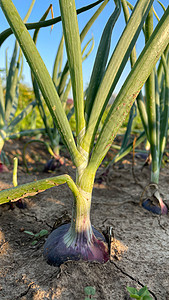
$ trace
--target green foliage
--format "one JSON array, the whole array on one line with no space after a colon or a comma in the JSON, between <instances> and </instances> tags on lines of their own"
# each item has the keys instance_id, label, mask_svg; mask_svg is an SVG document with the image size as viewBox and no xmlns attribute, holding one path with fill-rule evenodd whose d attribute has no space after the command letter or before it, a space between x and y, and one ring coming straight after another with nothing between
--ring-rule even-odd
<instances>
[{"instance_id":1,"label":"green foliage","mask_svg":"<svg viewBox=\"0 0 169 300\"><path fill-rule=\"evenodd\" d=\"M48 235L48 230L42 229L43 230L39 230L41 231L35 234L33 232L24 230L24 234L25 233L32 237L33 238L32 245L33 245L37 244L40 239L45 236Z\"/></svg>"},{"instance_id":2,"label":"green foliage","mask_svg":"<svg viewBox=\"0 0 169 300\"><path fill-rule=\"evenodd\" d=\"M135 288L131 287L127 287L128 292L130 293L130 297L135 299L142 300L152 300L153 298L151 297L149 292L146 286L144 286L144 287L138 290Z\"/></svg>"},{"instance_id":3,"label":"green foliage","mask_svg":"<svg viewBox=\"0 0 169 300\"><path fill-rule=\"evenodd\" d=\"M85 297L85 300L89 299L93 299L92 295L93 297L96 293L96 291L95 287L89 286L88 286L84 288L84 292L87 297Z\"/></svg>"},{"instance_id":4,"label":"green foliage","mask_svg":"<svg viewBox=\"0 0 169 300\"><path fill-rule=\"evenodd\" d=\"M54 63L52 75L52 79L61 101L62 106L67 116L68 121L72 131L74 132L75 136L77 136L77 122L82 122L77 120L77 116L75 117L76 110L75 107L70 107L67 103L68 96L72 86L70 76L70 71L72 68L69 66L68 68L68 60L63 68L62 62L63 63L64 38L63 35L59 44ZM32 72L32 80L35 96L38 104L39 112L46 130L46 134L48 135L50 141L50 145L53 151L53 154L58 160L61 141L60 135L57 128L51 118L49 124L49 117L46 113L47 109L43 99L40 93L38 85ZM81 36L81 42L82 42L89 29L108 1L106 0L96 12L88 22L82 31ZM79 58L82 62L87 59L93 49L94 43L93 36L85 45L80 54ZM39 31L37 28L34 33L33 39L36 45L36 43ZM75 48L70 56L71 58L72 56L73 62L77 61L77 57L75 54L75 59L73 59L74 51L77 47L73 42ZM75 93L75 98L80 99L78 94L80 90L77 86ZM42 22L47 16L49 10L47 10L40 20ZM82 80L77 75L76 78L79 78L79 84L82 85ZM74 70L77 70L77 67L73 67L73 72L74 74ZM77 103L75 99L73 105ZM83 97L82 92L80 97ZM80 112L78 115L83 115ZM81 49L81 44L79 46ZM77 85L77 80L75 84ZM82 67L81 72L82 74Z\"/></svg>"},{"instance_id":5,"label":"green foliage","mask_svg":"<svg viewBox=\"0 0 169 300\"><path fill-rule=\"evenodd\" d=\"M44 127L43 121L40 114L39 110L37 106L35 106L31 113L22 120L22 122L18 123L15 128L15 133L18 132L19 132L29 129L27 128L32 129L39 128L39 129ZM19 88L19 92L18 107L16 112L16 116L20 114L24 108L26 108L29 103L35 98L33 90L24 84L22 83L20 83ZM45 102L43 100L44 104L45 113L49 121L49 126L51 126L51 128L53 124L51 116L47 107L46 106Z\"/></svg>"},{"instance_id":6,"label":"green foliage","mask_svg":"<svg viewBox=\"0 0 169 300\"><path fill-rule=\"evenodd\" d=\"M165 49L165 50L160 59L157 69L157 71L155 67L154 69L148 78L145 84L145 96L144 98L141 92L140 92L136 100L141 119L146 136L147 140L149 141L152 160L151 177L151 181L158 184L159 180L159 176L162 158L164 151L166 143L168 123L169 111L169 67L167 63L169 52L169 45ZM144 25L143 30L145 37L145 44L149 41L153 33L154 28L153 23L153 11L159 22L160 20L157 14L152 7L146 19L145 27ZM132 68L136 62L136 51L134 46L130 58L131 64ZM127 22L129 18L129 12L127 6L123 5L124 12L126 21ZM166 11L165 7L159 2L162 7L164 11ZM128 2L129 7L133 10L133 8Z\"/></svg>"},{"instance_id":7,"label":"green foliage","mask_svg":"<svg viewBox=\"0 0 169 300\"><path fill-rule=\"evenodd\" d=\"M20 110L16 113L18 107L19 95L19 90L20 82L22 78L23 64L23 57L21 49L20 49L17 41L15 41L14 49L11 60L8 67L8 62L7 49L6 52L6 59L5 80L3 80L3 84L0 76L0 151L1 159L3 163L5 162L4 155L2 151L3 145L4 147L5 140L10 139L11 135L15 132L16 134L18 124L29 114L36 105L35 101L30 102ZM32 0L30 7L23 21L26 22L30 14L34 4L36 0ZM5 88L3 87L5 83Z\"/></svg>"},{"instance_id":8,"label":"green foliage","mask_svg":"<svg viewBox=\"0 0 169 300\"><path fill-rule=\"evenodd\" d=\"M169 88L169 68L167 65L167 58L169 54L169 46L167 46L159 61L158 68L153 70L150 76L147 80L145 84L145 90L146 92L144 98L141 90L136 99L137 110L140 113L133 115L132 108L123 125L127 127L122 144L120 151L113 159L109 165L116 162L127 154L133 148L128 145L131 131L136 128L142 131L144 130L145 134L141 133L137 140L137 145L139 144L138 141L142 141L142 135L149 141L150 146L150 150L152 158L151 179L152 182L158 183L159 179L159 175L161 163L162 158L166 143L167 131L168 126L169 106L169 96L168 92ZM152 7L146 19L146 26L143 25L143 31L145 35L145 39L146 43L148 42L154 29L153 26L153 7ZM123 0L122 3L125 19L127 24L130 16L129 12L128 7L133 11L133 7L130 3ZM136 52L135 46L131 53L130 57L131 67L133 67L137 61ZM120 132L123 133L125 129L121 128ZM159 20L158 16L154 10L156 18ZM165 12L166 9L162 6Z\"/></svg>"},{"instance_id":9,"label":"green foliage","mask_svg":"<svg viewBox=\"0 0 169 300\"><path fill-rule=\"evenodd\" d=\"M0 132L0 151L1 153L5 140L9 139L12 133L17 132L17 127L19 124L32 110L35 107L36 103L35 101L29 101L25 104L17 111L19 99L19 89L22 72L22 67L23 63L22 54L21 50L18 50L18 44L19 43L15 42L15 46L9 67L10 68L6 67L6 86L7 87L3 88L0 78Z\"/></svg>"}]
</instances>

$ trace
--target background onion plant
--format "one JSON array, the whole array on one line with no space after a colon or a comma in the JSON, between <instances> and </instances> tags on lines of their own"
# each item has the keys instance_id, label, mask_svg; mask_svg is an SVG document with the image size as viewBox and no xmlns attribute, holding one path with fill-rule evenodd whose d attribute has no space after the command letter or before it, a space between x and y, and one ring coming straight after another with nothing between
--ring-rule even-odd
<instances>
[{"instance_id":1,"label":"background onion plant","mask_svg":"<svg viewBox=\"0 0 169 300\"><path fill-rule=\"evenodd\" d=\"M169 79L169 67L168 63L169 59L169 46L168 44L158 63L157 68L155 67L145 83L145 97L141 89L130 111L129 119L120 150L118 153L108 165L101 176L99 178L100 183L108 173L109 169L112 164L117 162L131 151L136 147L147 138L150 152L149 159L149 163L151 163L151 183L142 188L146 189L154 187L149 199L141 200L142 204L145 208L158 214L166 214L168 211L166 206L163 202L158 189L160 170L163 154L165 149L168 132L169 102L169 89L168 85ZM153 21L153 13L159 22L159 18L153 7L152 7L143 26L143 31L145 38L145 44L149 39L154 30ZM132 127L133 121L137 114L137 110L139 113L144 131L138 136L136 141L129 142L129 139ZM126 25L130 17L129 8L133 11L134 7L127 1L121 1L126 22ZM131 69L137 61L136 47L134 46L130 56ZM162 3L158 1L165 12L167 10Z\"/></svg>"},{"instance_id":2,"label":"background onion plant","mask_svg":"<svg viewBox=\"0 0 169 300\"><path fill-rule=\"evenodd\" d=\"M14 133L17 124L23 120L32 110L36 106L36 101L32 101L20 114L16 116L16 112L18 107L19 89L19 85L22 77L23 65L23 54L16 40L10 64L8 67L8 61L7 50L6 53L6 63L5 76L6 86L4 89L1 78L0 76L0 157L1 161L0 166L0 171L4 171L8 169L5 166L6 163L8 166L8 161L7 157L3 151L3 147L6 140L12 139L16 137ZM27 13L23 21L26 22L32 10L35 0L33 0ZM31 132L17 133L17 137L28 134Z\"/></svg>"},{"instance_id":3,"label":"background onion plant","mask_svg":"<svg viewBox=\"0 0 169 300\"><path fill-rule=\"evenodd\" d=\"M74 196L71 224L62 225L52 232L47 239L44 249L44 255L49 264L58 265L69 259L82 259L92 261L106 262L109 258L109 250L102 235L90 223L90 213L92 193L96 171L109 149L119 129L129 112L132 105L161 55L164 51L168 43L169 27L169 7L166 11L148 40L143 50L128 76L110 109L96 141L95 138L99 124L110 97L126 64L147 16L153 4L153 0L138 0L126 26L108 62L111 34L121 9L121 1L115 1L115 8L104 29L98 49L89 85L85 102L84 101L81 46L75 4L74 0L59 0L65 42L73 94L76 125L76 142L56 88L38 52L36 47L11 0L0 0L1 7L17 39L28 62L58 130L69 152L76 167L76 183L72 180L70 176L64 175L20 186L0 192L0 202L3 203L21 197L31 195L57 184L67 183Z\"/></svg>"},{"instance_id":4,"label":"background onion plant","mask_svg":"<svg viewBox=\"0 0 169 300\"><path fill-rule=\"evenodd\" d=\"M142 137L146 137L149 143L150 148L151 162L151 179L150 188L153 184L155 188L149 200L148 198L142 203L145 208L159 214L167 214L167 208L163 202L158 189L160 170L163 154L165 149L168 132L169 103L169 68L168 64L169 46L168 44L164 52L160 58L156 69L156 65L145 83L145 96L144 98L141 90L139 94L136 99L137 106L139 111L143 126L144 130ZM154 29L153 20L153 14L155 14L159 22L159 19L152 6L146 20L143 29L146 44L150 38L152 34ZM132 68L136 62L136 51L135 46L131 53L130 60ZM129 20L129 11L127 5L127 3L123 3L123 8L125 16L126 22ZM165 7L159 1L159 4L163 7L164 11L166 11ZM128 3L128 4L133 11L133 7ZM140 141L142 139L139 137ZM147 185L146 189L149 187Z\"/></svg>"}]
</instances>

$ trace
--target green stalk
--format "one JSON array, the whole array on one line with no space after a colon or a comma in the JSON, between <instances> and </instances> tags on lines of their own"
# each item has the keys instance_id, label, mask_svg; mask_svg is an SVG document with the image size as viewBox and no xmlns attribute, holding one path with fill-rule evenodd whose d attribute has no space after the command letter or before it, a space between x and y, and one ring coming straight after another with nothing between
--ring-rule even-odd
<instances>
[{"instance_id":1,"label":"green stalk","mask_svg":"<svg viewBox=\"0 0 169 300\"><path fill-rule=\"evenodd\" d=\"M18 106L19 90L19 79L21 76L21 74L23 66L23 60L21 66L20 75L19 73L20 63L22 56L22 52L20 48L19 50L19 54L18 59L16 63L16 65L12 79L12 80L11 84L9 88L9 92L10 98L11 96L10 102L7 108L6 109L6 119L8 122L9 123L14 116L16 112Z\"/></svg>"},{"instance_id":2,"label":"green stalk","mask_svg":"<svg viewBox=\"0 0 169 300\"><path fill-rule=\"evenodd\" d=\"M110 0L104 0L104 1L92 16L91 18L85 26L82 31L80 35L81 42L83 41L86 35L93 24L98 17L101 13L107 4Z\"/></svg>"},{"instance_id":3,"label":"green stalk","mask_svg":"<svg viewBox=\"0 0 169 300\"><path fill-rule=\"evenodd\" d=\"M145 104L143 98L142 92L141 90L136 99L138 108L140 115L141 119L145 132L148 138L149 131L148 133L148 118ZM128 5L126 0L121 0L124 14L125 20L127 25L128 20L129 22L130 14L128 9ZM136 50L136 46L134 46L131 53L130 58L131 67L132 69L137 59ZM133 11L133 6L132 9Z\"/></svg>"},{"instance_id":4,"label":"green stalk","mask_svg":"<svg viewBox=\"0 0 169 300\"><path fill-rule=\"evenodd\" d=\"M78 188L77 187L74 182L69 175L65 174L65 175L58 176L33 182L24 184L23 185L0 191L0 204L2 204L7 203L11 201L12 202L16 201L22 198L33 196L50 188L62 184L67 183L67 184L73 193L74 195L78 196L79 192Z\"/></svg>"},{"instance_id":5,"label":"green stalk","mask_svg":"<svg viewBox=\"0 0 169 300\"><path fill-rule=\"evenodd\" d=\"M36 0L32 0L31 4L23 20L24 23L27 22L28 19L31 13Z\"/></svg>"},{"instance_id":6,"label":"green stalk","mask_svg":"<svg viewBox=\"0 0 169 300\"><path fill-rule=\"evenodd\" d=\"M8 68L8 53L7 55L8 47L5 52L5 64L6 76L6 80L7 78L9 69Z\"/></svg>"},{"instance_id":7,"label":"green stalk","mask_svg":"<svg viewBox=\"0 0 169 300\"><path fill-rule=\"evenodd\" d=\"M160 97L158 81L157 72L155 68L154 71L155 87L155 97L156 113L156 151L158 158L157 158L159 165L159 171L160 169L160 165L161 165L159 160L160 150L160 125L161 121L160 110Z\"/></svg>"},{"instance_id":8,"label":"green stalk","mask_svg":"<svg viewBox=\"0 0 169 300\"><path fill-rule=\"evenodd\" d=\"M18 48L18 43L16 40L15 44L12 57L10 64L10 67L8 73L6 86L5 103L5 118L8 122L8 120L11 110L13 99L15 95L16 82L16 78L15 74L16 69L15 67L17 54ZM15 75L15 79L14 81L14 77Z\"/></svg>"},{"instance_id":9,"label":"green stalk","mask_svg":"<svg viewBox=\"0 0 169 300\"><path fill-rule=\"evenodd\" d=\"M108 165L106 169L107 169L113 164L117 162L127 155L127 154L131 152L133 148L133 144L132 142L128 145L127 145L131 131L133 120L135 118L136 114L136 107L135 102L131 108L128 122L126 132L125 132L122 144L118 153L112 160ZM145 131L140 135L135 144L135 147L139 145L145 138L145 133L146 131L147 134L147 128L146 124L148 121L147 122L147 117L146 108L143 99L142 93L140 90L140 92L136 99L139 111L143 125ZM125 0L121 0L123 10L126 23L126 25L130 17L129 9L128 8L127 1ZM134 46L130 56L131 69L134 65L137 59L136 52L136 47Z\"/></svg>"},{"instance_id":10,"label":"green stalk","mask_svg":"<svg viewBox=\"0 0 169 300\"><path fill-rule=\"evenodd\" d=\"M52 133L46 116L44 107L42 101L40 91L37 83L31 70L31 76L33 88L34 92L38 107L39 111L45 127L46 129L46 131L51 142L52 144L53 138ZM39 30L40 32L40 28L37 28L34 33L33 36L33 40L36 46ZM44 21L46 18L51 8L51 4L41 18L40 21Z\"/></svg>"},{"instance_id":11,"label":"green stalk","mask_svg":"<svg viewBox=\"0 0 169 300\"><path fill-rule=\"evenodd\" d=\"M64 41L64 37L63 34L58 48L58 49L54 64L53 70L52 79L55 84L56 87L56 89L59 83L58 72L58 68L59 70L59 74L61 71L62 63L63 53Z\"/></svg>"},{"instance_id":12,"label":"green stalk","mask_svg":"<svg viewBox=\"0 0 169 300\"><path fill-rule=\"evenodd\" d=\"M155 88L155 81L154 70L150 75L145 84L146 97L146 101L148 120L149 136L150 148L152 159L151 180L153 182L158 184L159 178L159 162L157 150L157 146L158 142L157 139L160 137L157 137L156 132L157 132L156 127L157 120L156 119L156 109ZM146 44L150 38L150 37L153 32L153 6L150 11L146 20L145 27L145 38Z\"/></svg>"},{"instance_id":13,"label":"green stalk","mask_svg":"<svg viewBox=\"0 0 169 300\"><path fill-rule=\"evenodd\" d=\"M159 158L160 164L162 159L162 158L166 144L167 138L168 125L169 113L169 69L164 55L162 55L162 59L164 68L165 76L165 99L164 110L160 126L160 149Z\"/></svg>"},{"instance_id":14,"label":"green stalk","mask_svg":"<svg viewBox=\"0 0 169 300\"><path fill-rule=\"evenodd\" d=\"M124 31L112 55L97 93L95 98L87 128L86 134L84 138L83 147L85 151L89 151L92 147L97 129L105 108L124 68L130 55L132 49L135 43L142 28L145 19L154 0L139 0L137 4Z\"/></svg>"},{"instance_id":15,"label":"green stalk","mask_svg":"<svg viewBox=\"0 0 169 300\"><path fill-rule=\"evenodd\" d=\"M119 93L108 114L92 154L90 162L88 167L92 170L96 170L105 156L109 149L119 128L126 117L134 101L148 77L152 71L160 56L162 54L168 43L169 27L169 8L168 8L159 22L149 40L146 44L143 50L134 66L122 87Z\"/></svg>"},{"instance_id":16,"label":"green stalk","mask_svg":"<svg viewBox=\"0 0 169 300\"><path fill-rule=\"evenodd\" d=\"M143 98L143 96L142 91L140 91L136 99L138 108L140 115L143 126L144 129L147 137L149 139L148 123L148 119L146 107L145 102Z\"/></svg>"},{"instance_id":17,"label":"green stalk","mask_svg":"<svg viewBox=\"0 0 169 300\"><path fill-rule=\"evenodd\" d=\"M3 130L0 130L0 155L3 148L6 134L5 133Z\"/></svg>"},{"instance_id":18,"label":"green stalk","mask_svg":"<svg viewBox=\"0 0 169 300\"><path fill-rule=\"evenodd\" d=\"M66 63L64 68L59 79L59 85L57 86L58 92L58 93L60 96L61 101L64 108L65 110L65 107L68 95L70 91L71 87L71 80L69 77L68 84L67 82L66 84L69 73L68 63ZM94 40L92 37L86 44L83 49L81 53L82 57L82 63L88 57L93 49L94 45ZM83 55L85 51L85 50L92 40L92 44L90 48L84 57ZM66 89L65 87L66 85Z\"/></svg>"},{"instance_id":19,"label":"green stalk","mask_svg":"<svg viewBox=\"0 0 169 300\"><path fill-rule=\"evenodd\" d=\"M83 29L80 35L81 44L84 39L87 33L93 24L105 7L109 1L110 0L105 0L100 6L87 23ZM62 73L58 89L58 93L60 96L63 92L64 88L66 84L67 78L69 73L68 62L66 62L65 66Z\"/></svg>"},{"instance_id":20,"label":"green stalk","mask_svg":"<svg viewBox=\"0 0 169 300\"><path fill-rule=\"evenodd\" d=\"M164 79L164 71L163 66L162 59L161 59L158 66L157 70L158 80L159 88L160 88L159 92L161 92L161 89L162 83ZM169 49L169 45L168 45L165 50L164 53L165 58L167 58L167 56Z\"/></svg>"},{"instance_id":21,"label":"green stalk","mask_svg":"<svg viewBox=\"0 0 169 300\"><path fill-rule=\"evenodd\" d=\"M92 51L94 47L94 38L92 37L86 44L83 49L81 55L82 53L82 62L86 60ZM71 80L69 77L69 80L64 91L62 93L60 97L62 104L65 110L66 103L71 87ZM91 42L91 45L87 53L83 56L84 53L86 49Z\"/></svg>"},{"instance_id":22,"label":"green stalk","mask_svg":"<svg viewBox=\"0 0 169 300\"><path fill-rule=\"evenodd\" d=\"M83 49L82 52L82 61L85 61L92 51L94 47L94 38L92 37L86 44ZM91 43L91 45L87 53L84 55L85 51L86 50L90 43Z\"/></svg>"},{"instance_id":23,"label":"green stalk","mask_svg":"<svg viewBox=\"0 0 169 300\"><path fill-rule=\"evenodd\" d=\"M71 130L70 126L56 90L51 78L41 57L33 41L21 19L16 9L11 0L1 0L0 3L3 11L15 35L26 58L34 74L35 78L37 82L51 114L54 120L57 125L59 132L68 149L75 164L77 167L83 160L83 159L77 149L75 143Z\"/></svg>"},{"instance_id":24,"label":"green stalk","mask_svg":"<svg viewBox=\"0 0 169 300\"><path fill-rule=\"evenodd\" d=\"M132 125L133 121L137 114L137 108L135 102L134 102L132 106L129 114L129 118L126 130L124 136L122 143L121 148L119 155L123 152L125 151L125 149L127 146L131 131L132 127Z\"/></svg>"},{"instance_id":25,"label":"green stalk","mask_svg":"<svg viewBox=\"0 0 169 300\"><path fill-rule=\"evenodd\" d=\"M64 110L65 110L66 106L67 98L68 100L69 93L71 89L71 85L72 87L71 83L71 79L69 78L68 82L65 89L61 95L60 97Z\"/></svg>"},{"instance_id":26,"label":"green stalk","mask_svg":"<svg viewBox=\"0 0 169 300\"><path fill-rule=\"evenodd\" d=\"M165 13L166 9L162 2L158 1L158 2L161 6L163 9Z\"/></svg>"},{"instance_id":27,"label":"green stalk","mask_svg":"<svg viewBox=\"0 0 169 300\"><path fill-rule=\"evenodd\" d=\"M116 163L122 159L124 157L130 153L133 149L133 142L129 143L125 148L123 148L117 145L112 145L111 148L117 149L119 151L117 155L115 155L115 157L111 160L109 164L107 165L106 170L110 168L110 166ZM142 132L137 139L135 143L135 148L137 147L145 140L146 136L145 132Z\"/></svg>"},{"instance_id":28,"label":"green stalk","mask_svg":"<svg viewBox=\"0 0 169 300\"><path fill-rule=\"evenodd\" d=\"M5 118L5 101L3 92L2 81L0 76L0 129L4 126Z\"/></svg>"},{"instance_id":29,"label":"green stalk","mask_svg":"<svg viewBox=\"0 0 169 300\"><path fill-rule=\"evenodd\" d=\"M24 136L35 136L40 134L44 134L46 133L46 129L44 128L37 128L39 129L24 130L20 132L12 134L11 133L11 132L7 134L5 140L15 139L20 138Z\"/></svg>"},{"instance_id":30,"label":"green stalk","mask_svg":"<svg viewBox=\"0 0 169 300\"><path fill-rule=\"evenodd\" d=\"M34 80L33 75L32 73L32 81L34 93L35 94L36 102L38 106L39 112L44 124L46 131L47 134L51 142L52 142L53 139L51 129L48 123L48 122L45 112L41 97L41 96L36 80Z\"/></svg>"},{"instance_id":31,"label":"green stalk","mask_svg":"<svg viewBox=\"0 0 169 300\"><path fill-rule=\"evenodd\" d=\"M21 52L21 59L20 60L21 60L21 63L20 63L20 72L18 76L18 84L21 81L21 78L22 78L22 73L23 73L23 55L22 52ZM21 50L20 50L21 51Z\"/></svg>"},{"instance_id":32,"label":"green stalk","mask_svg":"<svg viewBox=\"0 0 169 300\"><path fill-rule=\"evenodd\" d=\"M133 150L133 142L131 142L128 146L124 148L120 151L119 152L112 161L110 165L109 166L114 163L116 163L128 154ZM135 147L139 146L145 139L146 137L145 131L144 133L143 131L137 139L135 143Z\"/></svg>"},{"instance_id":33,"label":"green stalk","mask_svg":"<svg viewBox=\"0 0 169 300\"><path fill-rule=\"evenodd\" d=\"M94 65L90 81L88 88L87 97L86 96L85 107L86 119L87 123L88 123L93 105L94 103L95 97L98 90L101 82L104 75L110 49L112 31L117 20L120 14L121 9L120 2L117 2L117 5L114 11L110 17L104 29L98 49L94 64Z\"/></svg>"},{"instance_id":34,"label":"green stalk","mask_svg":"<svg viewBox=\"0 0 169 300\"><path fill-rule=\"evenodd\" d=\"M83 85L82 66L81 45L79 33L78 24L75 5L75 0L59 0L62 19L62 23L65 41L67 53L70 74L71 78L73 95L75 111L76 125L76 129L77 143L79 147L85 131L84 107L83 90Z\"/></svg>"},{"instance_id":35,"label":"green stalk","mask_svg":"<svg viewBox=\"0 0 169 300\"><path fill-rule=\"evenodd\" d=\"M18 184L17 183L17 171L18 163L18 159L16 156L13 160L14 164L13 169L13 185L15 188Z\"/></svg>"}]
</instances>

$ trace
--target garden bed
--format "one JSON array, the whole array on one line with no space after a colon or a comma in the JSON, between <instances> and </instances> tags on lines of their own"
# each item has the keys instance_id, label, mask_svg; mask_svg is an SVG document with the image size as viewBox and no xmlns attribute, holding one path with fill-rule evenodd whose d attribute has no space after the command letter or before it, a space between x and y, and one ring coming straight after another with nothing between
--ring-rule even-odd
<instances>
[{"instance_id":1,"label":"garden bed","mask_svg":"<svg viewBox=\"0 0 169 300\"><path fill-rule=\"evenodd\" d=\"M24 230L37 233L44 229L50 233L54 225L58 221L65 222L65 215L70 217L73 197L66 185L56 187L25 200L27 208L21 209L14 205L14 209L7 205L1 205L0 210L0 299L12 300L19 299L24 300L31 299L35 300L50 299L73 300L85 299L84 288L88 286L95 287L96 293L93 299L130 300L126 287L130 286L140 288L146 285L153 299L160 300L169 300L169 247L169 230L168 215L164 216L155 215L139 206L140 197L142 192L140 185L135 182L132 171L132 156L129 156L112 168L107 178L107 182L100 185L95 184L93 193L91 217L93 225L101 231L105 231L111 225L113 229L114 243L112 260L103 265L97 263L79 262L67 262L59 268L48 266L43 257L43 247L46 236L38 240L36 244L32 245L33 238L24 232ZM22 164L21 154L23 149L24 141L6 142L5 148L11 158L16 151L19 157L18 184L24 183L52 176L68 173L74 178L76 172L69 159L65 159L65 165L53 173L42 173L43 165L47 158L47 154L41 145L35 151L39 156L39 161L34 172L27 174ZM149 167L145 167L141 172L143 160L136 156L134 168L137 178L144 187L149 183ZM169 182L169 168L167 164L161 171L160 191L166 204L169 204L168 186ZM0 173L0 189L4 189L12 186L12 167L10 173ZM26 157L33 168L38 157L32 157L33 149L33 143Z\"/></svg>"}]
</instances>

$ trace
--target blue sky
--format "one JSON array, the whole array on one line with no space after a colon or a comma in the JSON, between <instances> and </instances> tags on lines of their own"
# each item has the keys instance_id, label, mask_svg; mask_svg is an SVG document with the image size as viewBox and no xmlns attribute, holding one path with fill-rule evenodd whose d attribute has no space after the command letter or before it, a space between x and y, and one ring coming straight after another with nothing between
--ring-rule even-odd
<instances>
[{"instance_id":1,"label":"blue sky","mask_svg":"<svg viewBox=\"0 0 169 300\"><path fill-rule=\"evenodd\" d=\"M60 40L62 33L62 28L61 23L57 23L51 32L51 28L42 28L39 33L37 45L39 51L51 75L55 57L57 50L58 44ZM107 5L90 30L85 40L84 41L83 45L94 35L95 44L93 52L83 64L84 88L86 87L90 79L92 68L98 45L100 40L101 34L106 23L114 8L114 1L110 0L110 1ZM55 17L60 15L59 6L58 1L54 0L36 0L33 10L29 18L28 22L34 22L39 20L51 3L53 5L54 15ZM122 11L121 14L117 22L113 31L111 45L111 54L121 34L125 24L124 19ZM14 37L12 36L5 41L0 50L0 68L3 68L5 64L5 49L8 48L8 55L9 61L14 45ZM30 5L31 0L13 0L13 2L20 14L23 19ZM80 32L87 22L99 6L79 15L78 17L79 27ZM24 61L24 82L30 86L31 86L30 71L26 61ZM130 64L128 63L123 73L115 90L116 94L120 88L130 69ZM4 29L8 28L8 24L1 10L0 11L0 29L1 33ZM85 6L94 2L94 0L76 0L76 7L79 8ZM139 54L144 44L143 34L140 34L136 48L138 54ZM154 0L154 7L160 18L163 13L163 11L161 7L156 0ZM168 0L161 0L165 7L169 6L168 5ZM133 6L138 1L132 0L130 2ZM63 60L66 61L66 53ZM34 31L30 31L31 36ZM48 16L51 18L51 15Z\"/></svg>"}]
</instances>

